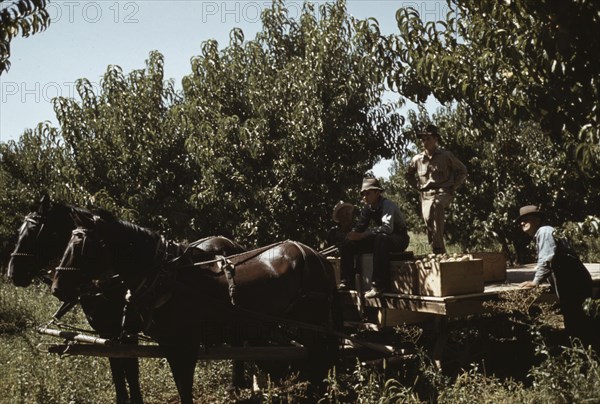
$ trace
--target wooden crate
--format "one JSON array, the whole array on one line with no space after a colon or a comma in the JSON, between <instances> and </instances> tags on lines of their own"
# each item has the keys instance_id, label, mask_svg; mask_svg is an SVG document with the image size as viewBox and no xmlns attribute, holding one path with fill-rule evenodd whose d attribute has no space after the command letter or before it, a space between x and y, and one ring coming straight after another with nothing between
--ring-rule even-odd
<instances>
[{"instance_id":1,"label":"wooden crate","mask_svg":"<svg viewBox=\"0 0 600 404\"><path fill-rule=\"evenodd\" d=\"M477 252L470 254L476 259L483 259L483 278L484 282L505 282L507 275L506 255L502 252Z\"/></svg>"},{"instance_id":2,"label":"wooden crate","mask_svg":"<svg viewBox=\"0 0 600 404\"><path fill-rule=\"evenodd\" d=\"M466 261L448 261L444 262L430 261L416 261L416 265L418 273L418 294L428 296L449 296L473 293L480 293L484 291L483 272L483 262L480 258Z\"/></svg>"},{"instance_id":3,"label":"wooden crate","mask_svg":"<svg viewBox=\"0 0 600 404\"><path fill-rule=\"evenodd\" d=\"M339 257L327 257L327 259L332 266L334 270L336 282L336 285L339 285L341 278L341 261Z\"/></svg>"},{"instance_id":4,"label":"wooden crate","mask_svg":"<svg viewBox=\"0 0 600 404\"><path fill-rule=\"evenodd\" d=\"M390 274L391 278L390 287L392 293L407 294L414 295L418 294L418 278L416 275L418 272L416 265L414 261L392 261L390 264Z\"/></svg>"}]
</instances>

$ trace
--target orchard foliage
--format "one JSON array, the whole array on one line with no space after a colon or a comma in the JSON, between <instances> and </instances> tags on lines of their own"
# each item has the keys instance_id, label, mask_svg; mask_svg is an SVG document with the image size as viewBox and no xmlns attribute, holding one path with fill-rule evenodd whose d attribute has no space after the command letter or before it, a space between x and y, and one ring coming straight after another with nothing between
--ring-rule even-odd
<instances>
[{"instance_id":1,"label":"orchard foliage","mask_svg":"<svg viewBox=\"0 0 600 404\"><path fill-rule=\"evenodd\" d=\"M546 1L510 0L493 2L449 0L449 14L444 21L423 22L416 10L409 8L397 10L399 34L392 42L392 57L388 64L388 85L403 96L422 104L430 95L449 107L434 119L444 131L444 145L465 162L469 170L467 185L459 191L451 212L447 227L448 236L468 248L484 245L493 240L500 242L506 251L510 244L522 245L521 235L512 222L519 205L540 203L550 213L553 224L560 225L568 221L583 222L581 226L566 225L571 229L579 228L588 234L598 234L594 227L584 223L597 224L598 204L596 195L600 179L598 152L600 141L600 120L599 95L600 66L595 62L600 46L600 4L590 1ZM391 182L403 190L401 166ZM428 116L414 116L410 126L420 126Z\"/></svg>"},{"instance_id":2,"label":"orchard foliage","mask_svg":"<svg viewBox=\"0 0 600 404\"><path fill-rule=\"evenodd\" d=\"M50 16L45 8L48 4L47 0L26 0L10 1L10 5L6 4L9 0L0 0L0 75L10 68L10 42L20 34L24 37L28 37L45 29L50 25Z\"/></svg>"},{"instance_id":3,"label":"orchard foliage","mask_svg":"<svg viewBox=\"0 0 600 404\"><path fill-rule=\"evenodd\" d=\"M191 73L182 80L183 92L176 92L173 81L165 81L162 54L152 51L144 68L126 74L117 66L109 66L97 88L85 77L76 83L77 99L59 97L53 101L59 127L53 128L46 124L28 133L19 141L2 145L1 180L8 184L4 196L11 218L25 213L27 204L38 198L38 193L46 189L57 199L83 206L95 205L107 208L120 217L160 231L168 236L188 240L214 234L227 235L251 246L288 238L315 245L329 225L331 211L336 202L358 194L361 177L381 156L390 157L404 142L398 134L403 121L394 104L382 103L384 72L376 56L385 44L375 21L356 21L347 14L344 1L315 8L307 4L298 20L289 18L282 2L277 1L263 13L263 30L252 40L245 40L242 30L232 29L230 45L220 49L215 40L202 43L201 54L191 59ZM0 231L8 238L17 226L5 225Z\"/></svg>"},{"instance_id":4,"label":"orchard foliage","mask_svg":"<svg viewBox=\"0 0 600 404\"><path fill-rule=\"evenodd\" d=\"M7 143L0 143L0 212L4 212L0 217L0 257L5 259L12 248L11 244L16 236L16 231L22 222L22 214L26 213L35 196L43 189L47 190L57 196L65 196L65 189L62 185L66 179L61 168L65 160L64 151L60 144L60 136L58 130L47 123L41 123L33 130L27 130L18 141L11 141Z\"/></svg>"},{"instance_id":5,"label":"orchard foliage","mask_svg":"<svg viewBox=\"0 0 600 404\"><path fill-rule=\"evenodd\" d=\"M507 119L517 122L531 120L539 122L544 133L559 147L572 146L584 171L593 170L592 166L598 163L598 148L600 141L600 110L598 106L600 82L600 66L596 61L600 48L600 2L587 0L551 1L510 0L496 1L448 0L450 12L445 21L423 23L416 11L410 8L397 10L397 19L400 32L395 45L394 69L389 73L389 83L403 95L417 101L424 101L430 93L443 103L456 101L463 104L475 124L482 128L494 128L500 119ZM486 140L494 140L497 130L486 131Z\"/></svg>"},{"instance_id":6,"label":"orchard foliage","mask_svg":"<svg viewBox=\"0 0 600 404\"><path fill-rule=\"evenodd\" d=\"M565 149L557 148L549 138L544 136L538 124L534 122L513 123L507 119L496 123L495 141L482 141L477 136L473 136L473 125L464 109L460 107L452 110L442 109L431 117L423 110L420 115L408 114L411 127L417 127L424 122L432 121L441 128L441 147L451 150L468 167L469 173L465 185L459 189L448 215L446 231L452 242L462 245L465 250L483 249L495 244L500 245L510 258L523 262L529 258L526 246L529 242L515 222L519 206L539 203L548 214L549 223L559 227L569 222L585 222L590 220L587 216L594 214L600 209L600 203L596 197L596 182L580 171L574 170L571 157ZM415 216L420 214L418 195L404 181L405 164L398 164L395 172L390 179L390 188L398 195L404 195L410 202L406 204ZM576 232L571 230L569 235L577 241ZM414 144L421 145L415 135ZM584 255L590 252L580 250ZM581 242L580 249L586 247Z\"/></svg>"},{"instance_id":7,"label":"orchard foliage","mask_svg":"<svg viewBox=\"0 0 600 404\"><path fill-rule=\"evenodd\" d=\"M59 128L43 123L17 141L0 145L0 208L7 213L0 220L0 238L6 245L26 207L44 188L55 198L84 206L92 204L108 208L121 217L183 240L221 233L250 246L288 238L316 245L329 226L331 209L339 199L355 201L361 178L382 156L399 160L387 190L409 215L413 229L421 226L417 196L400 178L409 156L405 150L417 142L398 113L398 104L383 102L384 92L390 89L420 104L433 95L450 108L433 117L443 132L443 146L454 152L469 168L469 177L453 204L447 227L448 237L468 248L484 247L487 243L498 242L507 250L521 242L512 222L520 205L540 202L560 225L564 221L583 222L569 229L597 229L599 167L596 150L599 143L598 75L598 7L594 1L508 1L493 2L452 0L446 21L424 23L413 9L398 9L398 35L382 36L376 20L356 20L347 14L344 0L315 6L307 3L298 19L289 18L284 1L276 0L262 15L263 30L249 41L240 29L232 29L229 44L221 48L214 40L204 42L179 90L164 78L162 54L152 51L144 68L126 74L117 66L109 66L97 89L85 78L77 82L78 99L57 98L54 103ZM412 115L409 129L431 120L426 114Z\"/></svg>"},{"instance_id":8,"label":"orchard foliage","mask_svg":"<svg viewBox=\"0 0 600 404\"><path fill-rule=\"evenodd\" d=\"M250 41L245 41L241 31L233 29L229 46L220 51L214 41L204 42L201 55L192 59L192 74L183 79L184 101L180 108L188 149L200 168L195 202L200 213L198 228L232 229L235 238L259 244L288 237L312 243L323 229L336 202L347 197L346 191L359 185L363 174L382 156L388 157L404 143L397 135L404 119L396 113L394 105L382 104L383 71L375 54L384 45L375 21L356 21L348 17L344 2L322 5L318 10L307 4L298 20L290 19L281 1L263 14L263 31Z\"/></svg>"},{"instance_id":9,"label":"orchard foliage","mask_svg":"<svg viewBox=\"0 0 600 404\"><path fill-rule=\"evenodd\" d=\"M67 172L65 186L73 190L81 190L76 200L98 204L114 211L122 218L138 222L161 231L169 231L182 225L179 218L190 214L185 201L194 180L190 171L189 159L184 149L184 140L172 117L172 107L180 101L172 81L164 81L163 56L157 52L152 52L146 63L146 69L134 70L126 76L118 66L109 66L101 82L101 88L95 90L87 79L79 79L76 86L80 101L60 97L54 100L55 109L68 159L63 169Z\"/></svg>"}]
</instances>

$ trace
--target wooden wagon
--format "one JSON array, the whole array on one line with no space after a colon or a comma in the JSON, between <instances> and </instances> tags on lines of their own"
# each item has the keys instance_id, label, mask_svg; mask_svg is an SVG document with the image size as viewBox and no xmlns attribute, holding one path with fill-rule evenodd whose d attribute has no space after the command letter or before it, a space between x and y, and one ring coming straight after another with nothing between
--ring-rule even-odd
<instances>
[{"instance_id":1,"label":"wooden wagon","mask_svg":"<svg viewBox=\"0 0 600 404\"><path fill-rule=\"evenodd\" d=\"M369 358L412 357L413 353L378 340L374 342L356 335L365 330L375 333L383 333L393 327L416 323L425 324L433 337L431 356L441 366L452 322L485 313L485 302L498 298L501 293L519 290L519 282L533 279L534 270L532 265L516 268L506 268L506 261L497 253L474 254L469 261L457 261L442 267L440 272L418 277L407 276L407 268L418 271L417 259L404 259L392 261L391 273L395 291L370 299L365 299L360 290L360 278L358 290L340 291L341 300L344 310L344 329L335 333L343 341L342 352L344 356L354 358ZM64 339L64 343L48 345L48 352L64 355L79 355L111 357L159 358L165 356L156 344L121 344L79 333L43 327L39 332ZM223 346L205 347L199 354L198 360L275 360L290 361L304 358L307 352L304 346L292 344L288 346L247 346L243 347ZM593 277L596 295L600 286L600 264L585 264ZM362 269L363 280L369 283L370 275L368 265L370 258L367 254L357 260ZM325 333L332 331L312 325L282 320L282 324L301 328L305 327ZM339 276L339 259L332 258L332 263ZM552 300L553 296L548 288L546 298ZM446 270L454 270L453 275L443 274Z\"/></svg>"}]
</instances>

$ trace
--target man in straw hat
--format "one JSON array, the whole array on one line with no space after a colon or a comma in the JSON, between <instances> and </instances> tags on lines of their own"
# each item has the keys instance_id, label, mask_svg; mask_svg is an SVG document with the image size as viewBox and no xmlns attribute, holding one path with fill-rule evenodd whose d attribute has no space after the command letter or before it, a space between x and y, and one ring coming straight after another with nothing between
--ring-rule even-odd
<instances>
[{"instance_id":1,"label":"man in straw hat","mask_svg":"<svg viewBox=\"0 0 600 404\"><path fill-rule=\"evenodd\" d=\"M329 230L326 239L328 245L332 247L336 245L339 249L339 245L345 240L347 234L351 231L354 217L355 208L353 204L341 201L334 206L332 217L336 225Z\"/></svg>"},{"instance_id":2,"label":"man in straw hat","mask_svg":"<svg viewBox=\"0 0 600 404\"><path fill-rule=\"evenodd\" d=\"M584 300L592 295L592 280L590 274L566 240L554 236L554 227L545 224L545 214L537 205L521 206L516 222L527 235L534 237L537 249L537 260L534 279L520 284L520 288L534 288L546 279L551 282L559 299L566 332L571 336L580 338L583 342L588 343L593 335L592 331L594 327L592 319L586 315L582 307Z\"/></svg>"},{"instance_id":3,"label":"man in straw hat","mask_svg":"<svg viewBox=\"0 0 600 404\"><path fill-rule=\"evenodd\" d=\"M362 183L361 194L365 205L361 211L356 224L347 235L345 240L340 247L342 280L339 288L353 287L355 275L354 264L354 254L373 253L373 288L366 292L365 297L370 298L375 297L389 286L390 278L389 270L390 258L390 252L404 252L408 246L409 240L406 223L403 215L397 205L382 195L383 189L376 178L365 178ZM373 226L369 227L372 222Z\"/></svg>"},{"instance_id":4,"label":"man in straw hat","mask_svg":"<svg viewBox=\"0 0 600 404\"><path fill-rule=\"evenodd\" d=\"M420 197L422 213L426 227L429 244L435 254L446 253L443 237L445 220L445 210L451 203L457 190L463 183L467 175L466 166L449 151L440 148L438 144L440 137L438 129L435 125L427 125L426 129L418 134L423 144L423 151L414 156L409 164L406 174L406 179L409 184L420 191Z\"/></svg>"}]
</instances>

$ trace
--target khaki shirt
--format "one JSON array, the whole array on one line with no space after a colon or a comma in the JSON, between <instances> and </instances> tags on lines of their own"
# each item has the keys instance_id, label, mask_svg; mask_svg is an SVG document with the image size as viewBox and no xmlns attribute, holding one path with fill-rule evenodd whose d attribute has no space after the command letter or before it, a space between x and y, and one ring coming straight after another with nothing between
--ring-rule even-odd
<instances>
[{"instance_id":1,"label":"khaki shirt","mask_svg":"<svg viewBox=\"0 0 600 404\"><path fill-rule=\"evenodd\" d=\"M464 181L467 175L467 170L464 164L454 156L451 152L437 147L430 158L424 151L414 156L409 164L406 176L408 183L420 191L443 189L452 194Z\"/></svg>"}]
</instances>

